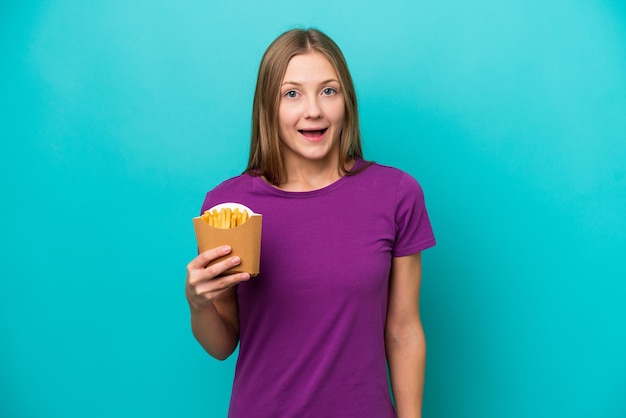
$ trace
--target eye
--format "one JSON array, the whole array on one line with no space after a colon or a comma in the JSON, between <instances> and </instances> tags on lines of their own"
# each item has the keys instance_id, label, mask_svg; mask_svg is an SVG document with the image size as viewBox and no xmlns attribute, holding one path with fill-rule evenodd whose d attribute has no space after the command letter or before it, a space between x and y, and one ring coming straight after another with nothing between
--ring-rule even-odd
<instances>
[{"instance_id":1,"label":"eye","mask_svg":"<svg viewBox=\"0 0 626 418\"><path fill-rule=\"evenodd\" d=\"M327 87L322 90L322 94L325 95L333 95L337 93L337 91L335 88Z\"/></svg>"},{"instance_id":2,"label":"eye","mask_svg":"<svg viewBox=\"0 0 626 418\"><path fill-rule=\"evenodd\" d=\"M284 93L284 95L285 97L290 98L296 98L298 96L298 92L294 90L290 90Z\"/></svg>"}]
</instances>

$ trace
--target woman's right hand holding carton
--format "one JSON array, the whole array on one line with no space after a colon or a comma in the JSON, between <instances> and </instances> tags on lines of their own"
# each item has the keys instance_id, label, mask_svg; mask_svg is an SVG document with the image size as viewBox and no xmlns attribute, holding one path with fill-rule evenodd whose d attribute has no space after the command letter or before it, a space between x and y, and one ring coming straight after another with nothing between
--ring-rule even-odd
<instances>
[{"instance_id":1,"label":"woman's right hand holding carton","mask_svg":"<svg viewBox=\"0 0 626 418\"><path fill-rule=\"evenodd\" d=\"M240 282L249 280L251 274L245 273L236 273L228 275L221 275L227 270L241 263L240 257L224 257L231 252L231 246L222 246L202 252L187 265L186 295L191 311L192 329L195 336L208 353L217 358L225 359L233 352L237 345L239 338L239 327L237 299L235 286ZM223 256L224 260L211 264L213 262Z\"/></svg>"}]
</instances>

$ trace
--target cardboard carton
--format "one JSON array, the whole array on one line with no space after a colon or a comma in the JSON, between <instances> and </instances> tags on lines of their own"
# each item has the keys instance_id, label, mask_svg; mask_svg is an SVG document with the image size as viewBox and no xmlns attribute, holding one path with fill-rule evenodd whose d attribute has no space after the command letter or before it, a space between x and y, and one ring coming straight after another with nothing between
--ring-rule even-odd
<instances>
[{"instance_id":1,"label":"cardboard carton","mask_svg":"<svg viewBox=\"0 0 626 418\"><path fill-rule=\"evenodd\" d=\"M223 229L210 226L199 217L192 218L199 250L201 252L224 245L229 245L232 249L231 253L212 262L210 265L220 261L227 257L239 256L241 259L241 263L223 273L224 275L235 273L246 272L255 277L259 272L262 223L262 215L252 213L249 219L241 225L230 229Z\"/></svg>"}]
</instances>

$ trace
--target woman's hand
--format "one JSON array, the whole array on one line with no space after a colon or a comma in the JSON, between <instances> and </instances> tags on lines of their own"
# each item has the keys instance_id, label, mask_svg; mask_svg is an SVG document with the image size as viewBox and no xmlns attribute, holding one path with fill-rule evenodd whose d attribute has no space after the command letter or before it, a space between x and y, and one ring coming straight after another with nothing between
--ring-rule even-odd
<instances>
[{"instance_id":1,"label":"woman's hand","mask_svg":"<svg viewBox=\"0 0 626 418\"><path fill-rule=\"evenodd\" d=\"M243 281L247 281L251 276L247 273L239 273L221 276L225 271L241 263L240 257L228 257L221 261L207 267L213 261L230 253L232 249L228 246L222 246L205 251L200 254L187 265L186 296L189 304L192 311L200 311L213 304L216 298L237 284Z\"/></svg>"}]
</instances>

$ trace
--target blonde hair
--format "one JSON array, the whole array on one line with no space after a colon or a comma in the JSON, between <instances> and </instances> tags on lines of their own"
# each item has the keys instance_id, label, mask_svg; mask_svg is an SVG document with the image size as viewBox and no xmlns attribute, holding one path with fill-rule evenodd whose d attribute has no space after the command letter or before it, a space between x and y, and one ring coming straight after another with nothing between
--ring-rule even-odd
<instances>
[{"instance_id":1,"label":"blonde hair","mask_svg":"<svg viewBox=\"0 0 626 418\"><path fill-rule=\"evenodd\" d=\"M252 175L263 176L274 185L280 185L283 174L283 161L280 149L280 141L278 131L278 111L280 96L280 87L289 62L294 56L316 51L323 54L333 66L338 76L345 103L345 118L339 145L339 171L350 175L346 165L352 158L363 158L360 135L356 94L351 76L343 54L335 42L321 31L314 29L292 29L282 34L272 42L265 52L260 64L254 98L252 116L252 129L249 160L245 172Z\"/></svg>"}]
</instances>

